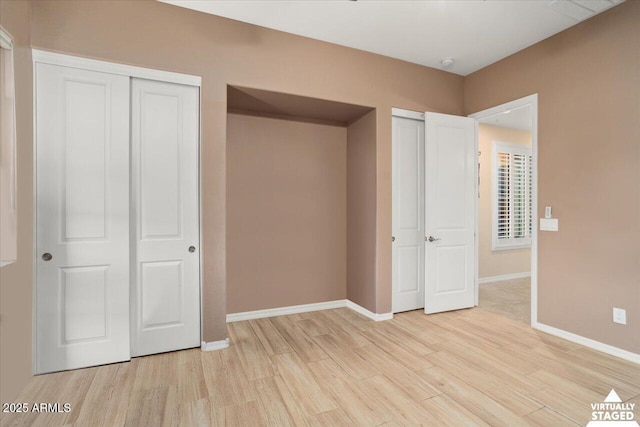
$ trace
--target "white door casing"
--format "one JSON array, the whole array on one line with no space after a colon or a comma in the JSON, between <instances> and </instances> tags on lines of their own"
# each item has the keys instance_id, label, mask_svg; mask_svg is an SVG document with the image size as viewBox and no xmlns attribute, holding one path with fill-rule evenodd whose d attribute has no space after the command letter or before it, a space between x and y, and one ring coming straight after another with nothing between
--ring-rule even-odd
<instances>
[{"instance_id":1,"label":"white door casing","mask_svg":"<svg viewBox=\"0 0 640 427\"><path fill-rule=\"evenodd\" d=\"M36 295L35 372L43 373L129 360L129 327L129 77L38 63L35 69L36 77Z\"/></svg>"},{"instance_id":2,"label":"white door casing","mask_svg":"<svg viewBox=\"0 0 640 427\"><path fill-rule=\"evenodd\" d=\"M140 79L132 79L132 198L133 204L132 245L132 355L137 356L200 346L199 243L198 160L199 92L197 87Z\"/></svg>"},{"instance_id":3,"label":"white door casing","mask_svg":"<svg viewBox=\"0 0 640 427\"><path fill-rule=\"evenodd\" d=\"M425 314L472 307L475 302L475 221L477 173L476 162L475 121L469 118L435 113L425 113L426 138L425 161L425 188L426 192L425 213Z\"/></svg>"},{"instance_id":4,"label":"white door casing","mask_svg":"<svg viewBox=\"0 0 640 427\"><path fill-rule=\"evenodd\" d=\"M393 116L392 121L392 168L393 196L392 233L393 237L392 250L392 309L394 313L416 309L424 307L424 120Z\"/></svg>"},{"instance_id":5,"label":"white door casing","mask_svg":"<svg viewBox=\"0 0 640 427\"><path fill-rule=\"evenodd\" d=\"M532 160L532 186L533 190L532 199L532 221L534 225L532 229L531 244L531 324L535 329L539 324L537 317L537 269L538 261L537 252L538 230L537 226L538 222L537 207L538 202L537 191L537 154L538 140L537 136L538 110L538 94L534 94L477 112L468 116L477 122L482 122L489 118L502 114L507 111L513 111L522 108L531 108L531 138ZM478 286L476 286L476 306L478 303ZM477 264L476 266L476 278L479 278Z\"/></svg>"}]
</instances>

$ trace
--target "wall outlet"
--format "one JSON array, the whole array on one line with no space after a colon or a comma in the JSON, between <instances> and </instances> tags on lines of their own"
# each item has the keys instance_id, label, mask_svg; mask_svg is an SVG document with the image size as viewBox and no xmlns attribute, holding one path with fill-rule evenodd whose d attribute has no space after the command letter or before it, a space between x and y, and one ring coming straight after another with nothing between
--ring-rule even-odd
<instances>
[{"instance_id":1,"label":"wall outlet","mask_svg":"<svg viewBox=\"0 0 640 427\"><path fill-rule=\"evenodd\" d=\"M624 309L614 307L613 310L613 322L616 323L626 325L626 310Z\"/></svg>"}]
</instances>

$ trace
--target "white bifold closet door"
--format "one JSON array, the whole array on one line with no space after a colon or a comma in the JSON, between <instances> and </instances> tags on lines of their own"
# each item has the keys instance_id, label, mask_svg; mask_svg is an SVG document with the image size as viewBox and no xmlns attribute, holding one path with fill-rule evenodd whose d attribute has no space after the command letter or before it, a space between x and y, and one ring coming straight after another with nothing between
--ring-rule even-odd
<instances>
[{"instance_id":1,"label":"white bifold closet door","mask_svg":"<svg viewBox=\"0 0 640 427\"><path fill-rule=\"evenodd\" d=\"M129 81L128 77L37 63L36 72L36 180L36 373L43 373L121 361L130 359L129 294L129 247Z\"/></svg>"},{"instance_id":2,"label":"white bifold closet door","mask_svg":"<svg viewBox=\"0 0 640 427\"><path fill-rule=\"evenodd\" d=\"M36 374L124 361L136 356L200 346L198 155L199 103L197 87L135 79L125 76L38 63L36 71Z\"/></svg>"},{"instance_id":3,"label":"white bifold closet door","mask_svg":"<svg viewBox=\"0 0 640 427\"><path fill-rule=\"evenodd\" d=\"M198 161L198 88L189 86L146 80L132 79L132 192L133 207L132 300L132 356L136 356L200 346L199 246Z\"/></svg>"}]
</instances>

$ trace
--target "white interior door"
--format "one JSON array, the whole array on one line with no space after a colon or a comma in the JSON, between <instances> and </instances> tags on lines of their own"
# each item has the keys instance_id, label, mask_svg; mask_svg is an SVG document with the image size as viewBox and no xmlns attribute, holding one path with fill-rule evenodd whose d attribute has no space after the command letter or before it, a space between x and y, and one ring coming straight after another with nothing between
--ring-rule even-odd
<instances>
[{"instance_id":1,"label":"white interior door","mask_svg":"<svg viewBox=\"0 0 640 427\"><path fill-rule=\"evenodd\" d=\"M476 164L475 121L471 118L432 113L426 113L425 118L426 133L425 176L426 199L425 206L426 251L425 288L425 314L472 307L475 301L475 212L477 171Z\"/></svg>"},{"instance_id":2,"label":"white interior door","mask_svg":"<svg viewBox=\"0 0 640 427\"><path fill-rule=\"evenodd\" d=\"M36 310L36 374L128 360L130 356L129 329L129 77L42 64L37 64L36 71Z\"/></svg>"},{"instance_id":3,"label":"white interior door","mask_svg":"<svg viewBox=\"0 0 640 427\"><path fill-rule=\"evenodd\" d=\"M146 80L132 79L132 187L134 206L134 251L132 258L132 356L137 356L200 346L199 241L198 165L199 93L196 87Z\"/></svg>"},{"instance_id":4,"label":"white interior door","mask_svg":"<svg viewBox=\"0 0 640 427\"><path fill-rule=\"evenodd\" d=\"M424 307L424 167L424 121L394 116L392 120L393 201L392 228L393 237L392 252L392 312L399 312L418 309Z\"/></svg>"}]
</instances>

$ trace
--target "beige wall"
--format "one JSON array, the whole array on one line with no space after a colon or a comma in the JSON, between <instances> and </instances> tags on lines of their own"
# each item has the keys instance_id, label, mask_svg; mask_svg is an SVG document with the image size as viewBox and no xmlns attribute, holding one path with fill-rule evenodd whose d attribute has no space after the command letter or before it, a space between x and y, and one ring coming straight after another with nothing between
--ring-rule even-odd
<instances>
[{"instance_id":1,"label":"beige wall","mask_svg":"<svg viewBox=\"0 0 640 427\"><path fill-rule=\"evenodd\" d=\"M32 375L32 288L33 226L33 199L32 102L32 75L31 54L29 49L30 37L29 20L30 2L20 2L0 1L0 23L14 38L15 79L16 89L17 157L17 171L18 248L17 263L0 268L0 402L8 402L13 400Z\"/></svg>"},{"instance_id":2,"label":"beige wall","mask_svg":"<svg viewBox=\"0 0 640 427\"><path fill-rule=\"evenodd\" d=\"M243 115L228 114L227 126L227 312L231 313L344 299L346 295L347 129L343 127Z\"/></svg>"},{"instance_id":3,"label":"beige wall","mask_svg":"<svg viewBox=\"0 0 640 427\"><path fill-rule=\"evenodd\" d=\"M478 130L479 151L483 154L479 156L480 167L479 210L479 228L478 232L479 246L479 278L483 278L527 272L531 272L531 249L520 249L492 251L492 196L493 188L492 175L493 141L505 142L531 146L531 132L483 124L480 124Z\"/></svg>"},{"instance_id":4,"label":"beige wall","mask_svg":"<svg viewBox=\"0 0 640 427\"><path fill-rule=\"evenodd\" d=\"M554 215L559 219L559 232L539 232L538 320L542 323L640 354L640 56L638 48L640 37L640 2L629 1L465 78L466 113L471 113L534 93L539 95L538 157L539 165L539 192L538 215L542 217L544 206L552 206ZM612 323L613 306L627 309L627 326Z\"/></svg>"},{"instance_id":5,"label":"beige wall","mask_svg":"<svg viewBox=\"0 0 640 427\"><path fill-rule=\"evenodd\" d=\"M372 107L389 114L378 114L376 121L375 233L373 237L376 256L368 258L376 272L366 287L378 289L377 298L390 301L391 291L391 113L392 107L456 114L463 114L463 77L385 57L246 24L153 1L25 1L19 2L2 1L2 22L10 32L22 32L17 44L27 46L31 36L31 45L35 48L129 64L202 76L201 106L202 127L203 283L203 339L207 341L221 340L228 336L226 325L226 210L226 153L227 85L257 88ZM2 339L11 345L2 345L2 390L6 390L7 400L16 396L28 377L31 356L32 226L32 154L31 133L32 73L27 51L23 49L18 58L18 134L19 228L18 233L20 261L2 273L2 292L13 286L8 298L2 298ZM377 305L383 311L390 311L390 302Z\"/></svg>"},{"instance_id":6,"label":"beige wall","mask_svg":"<svg viewBox=\"0 0 640 427\"><path fill-rule=\"evenodd\" d=\"M397 60L211 16L152 1L0 1L2 22L24 48L29 42L28 12L31 5L31 44L37 48L202 76L203 234L204 279L203 288L204 340L213 341L226 337L226 107L227 83L376 107L375 236L375 297L377 312L391 311L391 107L456 114L471 113L535 92L539 93L540 206L552 205L560 221L560 233L540 233L539 321L629 350L640 353L640 220L640 167L640 127L640 58L636 46L640 35L640 3L630 1L465 78ZM17 62L18 108L19 262L2 270L0 325L2 329L2 401L15 397L30 373L31 339L32 235L31 69L28 51L18 48ZM611 324L611 306L627 308L628 326Z\"/></svg>"},{"instance_id":7,"label":"beige wall","mask_svg":"<svg viewBox=\"0 0 640 427\"><path fill-rule=\"evenodd\" d=\"M376 211L376 118L377 112L373 110L347 127L347 233L347 298L373 312L387 312L391 309L385 305L377 306L376 299L376 288L370 285L375 282L376 268L376 216L370 214ZM376 311L379 307L383 311Z\"/></svg>"},{"instance_id":8,"label":"beige wall","mask_svg":"<svg viewBox=\"0 0 640 427\"><path fill-rule=\"evenodd\" d=\"M166 70L202 75L203 243L203 312L204 339L209 342L227 337L226 321L227 262L226 258L226 109L227 84L332 100L377 108L380 113L376 117L376 194L375 257L366 261L375 263L374 282L365 285L376 288L377 310L383 312L390 310L391 282L391 107L463 114L463 77L377 55L258 27L153 1L37 1L32 4L32 45L36 48Z\"/></svg>"}]
</instances>

